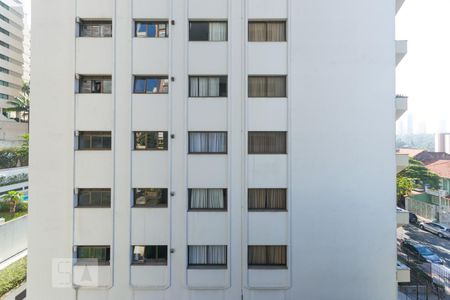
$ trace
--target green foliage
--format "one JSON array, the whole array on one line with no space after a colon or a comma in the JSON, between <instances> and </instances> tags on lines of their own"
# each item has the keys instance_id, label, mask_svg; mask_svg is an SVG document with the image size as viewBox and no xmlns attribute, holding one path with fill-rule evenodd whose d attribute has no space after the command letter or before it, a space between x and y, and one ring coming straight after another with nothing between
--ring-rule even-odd
<instances>
[{"instance_id":1,"label":"green foliage","mask_svg":"<svg viewBox=\"0 0 450 300\"><path fill-rule=\"evenodd\" d=\"M403 199L403 198L407 196L412 192L414 184L414 182L411 178L403 177L397 177L397 200L399 201Z\"/></svg>"},{"instance_id":2,"label":"green foliage","mask_svg":"<svg viewBox=\"0 0 450 300\"><path fill-rule=\"evenodd\" d=\"M0 149L0 169L10 168L14 168L18 166L18 165L23 166L28 166L28 151L24 152L20 152L18 148L6 148L4 149Z\"/></svg>"},{"instance_id":3,"label":"green foliage","mask_svg":"<svg viewBox=\"0 0 450 300\"><path fill-rule=\"evenodd\" d=\"M0 297L4 295L15 288L21 285L26 280L27 272L27 258L25 257L10 265L4 269L0 271Z\"/></svg>"},{"instance_id":4,"label":"green foliage","mask_svg":"<svg viewBox=\"0 0 450 300\"><path fill-rule=\"evenodd\" d=\"M436 174L430 171L419 161L410 158L409 162L409 166L398 174L398 177L403 177L411 179L414 183L419 184L423 186L428 185L433 189L439 189L440 177Z\"/></svg>"},{"instance_id":5,"label":"green foliage","mask_svg":"<svg viewBox=\"0 0 450 300\"><path fill-rule=\"evenodd\" d=\"M3 201L9 203L10 207L10 213L13 214L16 212L17 204L18 206L19 202L23 199L23 193L18 191L10 191L5 194L2 195L1 198Z\"/></svg>"},{"instance_id":6,"label":"green foliage","mask_svg":"<svg viewBox=\"0 0 450 300\"><path fill-rule=\"evenodd\" d=\"M16 210L19 212L28 212L28 202L20 201L17 206Z\"/></svg>"},{"instance_id":7,"label":"green foliage","mask_svg":"<svg viewBox=\"0 0 450 300\"><path fill-rule=\"evenodd\" d=\"M16 151L20 157L27 158L28 160L29 148L29 134L27 133L23 135L22 134L23 139L23 143L16 149Z\"/></svg>"},{"instance_id":8,"label":"green foliage","mask_svg":"<svg viewBox=\"0 0 450 300\"><path fill-rule=\"evenodd\" d=\"M0 186L5 186L19 183L28 181L28 174L24 173L21 174L20 174L9 176L0 176Z\"/></svg>"},{"instance_id":9,"label":"green foliage","mask_svg":"<svg viewBox=\"0 0 450 300\"><path fill-rule=\"evenodd\" d=\"M28 121L29 117L30 107L30 88L28 84L29 83L24 83L22 87L22 91L20 95L12 100L6 102L11 106L10 110L12 110L22 114L21 120L22 118L24 121Z\"/></svg>"},{"instance_id":10,"label":"green foliage","mask_svg":"<svg viewBox=\"0 0 450 300\"><path fill-rule=\"evenodd\" d=\"M28 212L24 211L20 211L13 214L9 213L8 211L6 212L1 212L0 210L0 218L4 218L5 220L5 222L11 221L15 219L19 218L28 214Z\"/></svg>"}]
</instances>

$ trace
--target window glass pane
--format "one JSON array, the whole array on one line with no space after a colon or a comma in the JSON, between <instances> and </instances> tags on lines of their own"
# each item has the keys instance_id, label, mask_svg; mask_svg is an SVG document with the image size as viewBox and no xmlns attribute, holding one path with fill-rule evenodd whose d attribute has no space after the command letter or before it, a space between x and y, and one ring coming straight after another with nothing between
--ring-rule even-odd
<instances>
[{"instance_id":1,"label":"window glass pane","mask_svg":"<svg viewBox=\"0 0 450 300\"><path fill-rule=\"evenodd\" d=\"M159 93L161 89L161 80L159 79L147 79L147 84L146 93Z\"/></svg>"},{"instance_id":2,"label":"window glass pane","mask_svg":"<svg viewBox=\"0 0 450 300\"><path fill-rule=\"evenodd\" d=\"M277 77L267 77L267 96L270 97L286 97L286 78L284 77L279 76Z\"/></svg>"},{"instance_id":3,"label":"window glass pane","mask_svg":"<svg viewBox=\"0 0 450 300\"><path fill-rule=\"evenodd\" d=\"M84 191L80 190L78 194L78 206L89 206L90 204L90 192L88 191Z\"/></svg>"},{"instance_id":4,"label":"window glass pane","mask_svg":"<svg viewBox=\"0 0 450 300\"><path fill-rule=\"evenodd\" d=\"M191 189L190 192L190 208L193 209L204 209L208 208L208 194L207 189Z\"/></svg>"},{"instance_id":5,"label":"window glass pane","mask_svg":"<svg viewBox=\"0 0 450 300\"><path fill-rule=\"evenodd\" d=\"M111 93L112 83L112 81L108 79L104 79L106 80L103 80L103 93Z\"/></svg>"},{"instance_id":6,"label":"window glass pane","mask_svg":"<svg viewBox=\"0 0 450 300\"><path fill-rule=\"evenodd\" d=\"M148 23L147 28L147 36L150 37L157 37L157 24L155 23Z\"/></svg>"},{"instance_id":7,"label":"window glass pane","mask_svg":"<svg viewBox=\"0 0 450 300\"><path fill-rule=\"evenodd\" d=\"M92 149L99 150L110 150L111 148L111 132L81 132L79 133L78 142L79 142L78 147L79 150L88 150Z\"/></svg>"},{"instance_id":8,"label":"window glass pane","mask_svg":"<svg viewBox=\"0 0 450 300\"><path fill-rule=\"evenodd\" d=\"M208 22L190 22L189 39L191 41L208 41L209 37L209 26Z\"/></svg>"},{"instance_id":9,"label":"window glass pane","mask_svg":"<svg viewBox=\"0 0 450 300\"><path fill-rule=\"evenodd\" d=\"M135 132L135 150L168 150L168 132L159 131L161 132Z\"/></svg>"},{"instance_id":10,"label":"window glass pane","mask_svg":"<svg viewBox=\"0 0 450 300\"><path fill-rule=\"evenodd\" d=\"M134 89L134 93L144 93L145 91L145 86L146 82L145 79L140 79L136 78L135 81Z\"/></svg>"},{"instance_id":11,"label":"window glass pane","mask_svg":"<svg viewBox=\"0 0 450 300\"><path fill-rule=\"evenodd\" d=\"M136 188L134 191L134 206L139 207L139 206L152 207L167 207L167 189L149 188Z\"/></svg>"},{"instance_id":12,"label":"window glass pane","mask_svg":"<svg viewBox=\"0 0 450 300\"><path fill-rule=\"evenodd\" d=\"M210 265L222 265L226 264L227 259L226 255L226 246L208 246L208 252L207 263Z\"/></svg>"},{"instance_id":13,"label":"window glass pane","mask_svg":"<svg viewBox=\"0 0 450 300\"><path fill-rule=\"evenodd\" d=\"M219 93L220 97L227 97L227 77L220 77L220 88L219 86L220 91Z\"/></svg>"},{"instance_id":14,"label":"window glass pane","mask_svg":"<svg viewBox=\"0 0 450 300\"><path fill-rule=\"evenodd\" d=\"M225 22L210 22L209 25L209 41L226 41L227 39L227 23Z\"/></svg>"},{"instance_id":15,"label":"window glass pane","mask_svg":"<svg viewBox=\"0 0 450 300\"><path fill-rule=\"evenodd\" d=\"M249 154L286 154L286 132L249 132L248 138L249 138L248 144L248 148Z\"/></svg>"},{"instance_id":16,"label":"window glass pane","mask_svg":"<svg viewBox=\"0 0 450 300\"><path fill-rule=\"evenodd\" d=\"M248 209L265 209L266 199L266 193L264 189L249 189L248 192Z\"/></svg>"},{"instance_id":17,"label":"window glass pane","mask_svg":"<svg viewBox=\"0 0 450 300\"><path fill-rule=\"evenodd\" d=\"M248 31L249 37L249 41L265 41L267 40L266 31L266 23L262 22L249 22L249 33Z\"/></svg>"},{"instance_id":18,"label":"window glass pane","mask_svg":"<svg viewBox=\"0 0 450 300\"><path fill-rule=\"evenodd\" d=\"M91 137L88 135L80 135L79 138L79 149L90 149L91 147Z\"/></svg>"},{"instance_id":19,"label":"window glass pane","mask_svg":"<svg viewBox=\"0 0 450 300\"><path fill-rule=\"evenodd\" d=\"M199 82L199 78L197 77L190 77L190 83L189 81L190 86L190 90L189 95L191 97L198 97L199 95L199 85L198 87Z\"/></svg>"},{"instance_id":20,"label":"window glass pane","mask_svg":"<svg viewBox=\"0 0 450 300\"><path fill-rule=\"evenodd\" d=\"M195 132L191 132L190 134L189 132L189 152L192 153L203 153L208 151L208 133Z\"/></svg>"},{"instance_id":21,"label":"window glass pane","mask_svg":"<svg viewBox=\"0 0 450 300\"><path fill-rule=\"evenodd\" d=\"M208 90L209 88L209 92L208 96L212 97L216 97L220 96L220 78L218 77L210 77L208 83L209 85Z\"/></svg>"},{"instance_id":22,"label":"window glass pane","mask_svg":"<svg viewBox=\"0 0 450 300\"><path fill-rule=\"evenodd\" d=\"M94 135L93 137L92 135L92 148L96 149L96 148L100 149L103 148L103 140L102 136L98 136Z\"/></svg>"},{"instance_id":23,"label":"window glass pane","mask_svg":"<svg viewBox=\"0 0 450 300\"><path fill-rule=\"evenodd\" d=\"M226 141L227 136L226 133L222 132L211 132L210 134L209 132L208 143L208 152L213 153L224 153L228 150L226 148L227 146L227 139Z\"/></svg>"},{"instance_id":24,"label":"window glass pane","mask_svg":"<svg viewBox=\"0 0 450 300\"><path fill-rule=\"evenodd\" d=\"M207 246L188 246L188 264L191 265L206 265L207 263Z\"/></svg>"},{"instance_id":25,"label":"window glass pane","mask_svg":"<svg viewBox=\"0 0 450 300\"><path fill-rule=\"evenodd\" d=\"M248 96L251 97L266 97L266 81L265 77L260 77L252 76L248 78Z\"/></svg>"},{"instance_id":26,"label":"window glass pane","mask_svg":"<svg viewBox=\"0 0 450 300\"><path fill-rule=\"evenodd\" d=\"M267 25L267 40L270 41L285 41L286 39L286 23L284 22L268 22Z\"/></svg>"},{"instance_id":27,"label":"window glass pane","mask_svg":"<svg viewBox=\"0 0 450 300\"><path fill-rule=\"evenodd\" d=\"M136 22L136 37L146 37L147 35L147 25L145 23L141 22Z\"/></svg>"},{"instance_id":28,"label":"window glass pane","mask_svg":"<svg viewBox=\"0 0 450 300\"><path fill-rule=\"evenodd\" d=\"M248 249L248 264L251 265L265 265L267 262L266 258L267 258L266 246L249 246Z\"/></svg>"}]
</instances>

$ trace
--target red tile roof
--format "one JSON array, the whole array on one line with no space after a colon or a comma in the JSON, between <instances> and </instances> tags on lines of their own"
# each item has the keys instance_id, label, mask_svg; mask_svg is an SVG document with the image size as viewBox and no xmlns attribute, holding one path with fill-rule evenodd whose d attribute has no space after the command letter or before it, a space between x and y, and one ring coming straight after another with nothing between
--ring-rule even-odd
<instances>
[{"instance_id":1,"label":"red tile roof","mask_svg":"<svg viewBox=\"0 0 450 300\"><path fill-rule=\"evenodd\" d=\"M439 160L435 162L427 165L426 164L426 168L433 172L437 174L441 177L450 179L450 160Z\"/></svg>"},{"instance_id":2,"label":"red tile roof","mask_svg":"<svg viewBox=\"0 0 450 300\"><path fill-rule=\"evenodd\" d=\"M397 154L406 154L411 158L413 158L419 154L425 151L426 150L420 149L414 149L404 148L400 148L399 150L398 148Z\"/></svg>"}]
</instances>

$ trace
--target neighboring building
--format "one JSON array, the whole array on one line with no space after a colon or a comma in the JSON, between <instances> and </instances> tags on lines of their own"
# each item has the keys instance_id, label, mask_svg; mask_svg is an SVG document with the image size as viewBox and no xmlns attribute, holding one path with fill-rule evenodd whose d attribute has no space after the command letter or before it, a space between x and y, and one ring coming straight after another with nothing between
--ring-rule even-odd
<instances>
[{"instance_id":1,"label":"neighboring building","mask_svg":"<svg viewBox=\"0 0 450 300\"><path fill-rule=\"evenodd\" d=\"M27 45L24 41L24 23L23 4L21 0L0 0L0 147L7 147L16 146L20 144L22 140L22 135L28 131L28 125L5 116L3 109L10 107L7 101L11 100L20 95L24 79L30 78L24 75L24 49Z\"/></svg>"},{"instance_id":2,"label":"neighboring building","mask_svg":"<svg viewBox=\"0 0 450 300\"><path fill-rule=\"evenodd\" d=\"M226 0L42 0L33 2L32 76L33 120L31 130L29 263L26 295L31 299L121 300L125 299L230 300L294 300L299 299L396 300L395 129L395 9L392 1ZM406 52L404 41L397 43L397 60ZM98 259L99 265L90 265L92 257Z\"/></svg>"},{"instance_id":3,"label":"neighboring building","mask_svg":"<svg viewBox=\"0 0 450 300\"><path fill-rule=\"evenodd\" d=\"M450 133L436 133L435 136L435 151L438 152L445 152L450 153Z\"/></svg>"}]
</instances>

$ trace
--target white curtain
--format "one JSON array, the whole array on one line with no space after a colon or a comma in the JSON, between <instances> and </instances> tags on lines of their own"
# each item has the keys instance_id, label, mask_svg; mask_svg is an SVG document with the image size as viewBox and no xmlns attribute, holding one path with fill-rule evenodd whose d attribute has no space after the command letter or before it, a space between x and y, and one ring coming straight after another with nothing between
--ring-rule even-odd
<instances>
[{"instance_id":1,"label":"white curtain","mask_svg":"<svg viewBox=\"0 0 450 300\"><path fill-rule=\"evenodd\" d=\"M207 246L209 247L208 252L208 264L215 265L222 265L226 264L226 246Z\"/></svg>"},{"instance_id":2,"label":"white curtain","mask_svg":"<svg viewBox=\"0 0 450 300\"><path fill-rule=\"evenodd\" d=\"M190 208L195 209L207 208L208 206L208 193L207 189L192 189L191 191L190 198L191 196L190 203Z\"/></svg>"},{"instance_id":3,"label":"white curtain","mask_svg":"<svg viewBox=\"0 0 450 300\"><path fill-rule=\"evenodd\" d=\"M265 77L249 77L248 82L248 96L251 97L265 97L266 95L266 82Z\"/></svg>"},{"instance_id":4,"label":"white curtain","mask_svg":"<svg viewBox=\"0 0 450 300\"><path fill-rule=\"evenodd\" d=\"M209 25L209 40L212 41L226 41L227 39L227 23L225 22L210 22Z\"/></svg>"},{"instance_id":5,"label":"white curtain","mask_svg":"<svg viewBox=\"0 0 450 300\"><path fill-rule=\"evenodd\" d=\"M209 133L209 152L226 152L226 133L222 132L211 132L213 133Z\"/></svg>"},{"instance_id":6,"label":"white curtain","mask_svg":"<svg viewBox=\"0 0 450 300\"><path fill-rule=\"evenodd\" d=\"M209 96L208 95L208 86L209 86L208 82L208 78L206 77L199 77L198 80L199 80L198 89L198 96L203 97Z\"/></svg>"},{"instance_id":7,"label":"white curtain","mask_svg":"<svg viewBox=\"0 0 450 300\"><path fill-rule=\"evenodd\" d=\"M198 97L199 95L198 83L199 79L198 77L190 77L190 97Z\"/></svg>"},{"instance_id":8,"label":"white curtain","mask_svg":"<svg viewBox=\"0 0 450 300\"><path fill-rule=\"evenodd\" d=\"M286 78L284 77L278 76L276 77L267 77L267 87L268 85L267 92L267 96L270 97L285 97L286 95Z\"/></svg>"},{"instance_id":9,"label":"white curtain","mask_svg":"<svg viewBox=\"0 0 450 300\"><path fill-rule=\"evenodd\" d=\"M213 97L217 97L219 96L220 88L220 78L216 77L213 77L209 78L209 95L207 96Z\"/></svg>"},{"instance_id":10,"label":"white curtain","mask_svg":"<svg viewBox=\"0 0 450 300\"><path fill-rule=\"evenodd\" d=\"M267 40L266 33L266 23L262 22L249 22L249 41L265 41Z\"/></svg>"},{"instance_id":11,"label":"white curtain","mask_svg":"<svg viewBox=\"0 0 450 300\"><path fill-rule=\"evenodd\" d=\"M188 264L191 265L207 264L207 246L187 246L189 247L188 252Z\"/></svg>"},{"instance_id":12,"label":"white curtain","mask_svg":"<svg viewBox=\"0 0 450 300\"><path fill-rule=\"evenodd\" d=\"M194 153L208 152L208 137L207 133L197 132L193 132L195 133L189 133L189 152Z\"/></svg>"},{"instance_id":13,"label":"white curtain","mask_svg":"<svg viewBox=\"0 0 450 300\"><path fill-rule=\"evenodd\" d=\"M209 189L208 192L208 208L215 209L222 209L225 207L224 204L223 189Z\"/></svg>"},{"instance_id":14,"label":"white curtain","mask_svg":"<svg viewBox=\"0 0 450 300\"><path fill-rule=\"evenodd\" d=\"M268 22L267 25L267 41L285 41L286 39L286 23L284 22Z\"/></svg>"}]
</instances>

